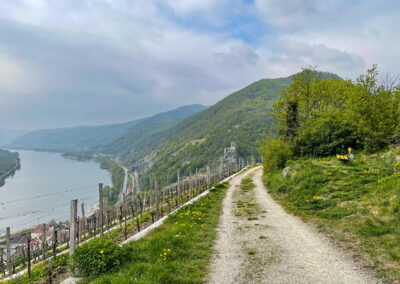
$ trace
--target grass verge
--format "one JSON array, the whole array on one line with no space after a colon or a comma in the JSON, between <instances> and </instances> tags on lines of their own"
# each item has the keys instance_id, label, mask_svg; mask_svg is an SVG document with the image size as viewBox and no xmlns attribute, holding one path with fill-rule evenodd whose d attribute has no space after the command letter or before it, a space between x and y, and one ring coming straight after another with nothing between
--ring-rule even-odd
<instances>
[{"instance_id":1,"label":"grass verge","mask_svg":"<svg viewBox=\"0 0 400 284\"><path fill-rule=\"evenodd\" d=\"M212 244L216 236L216 230L222 206L222 201L226 193L227 183L216 186L209 194L201 198L196 202L181 209L176 213L170 216L165 220L164 224L148 234L145 238L128 244L122 247L127 258L125 263L118 272L104 275L97 278L92 278L84 279L82 283L203 283L208 273Z\"/></svg>"},{"instance_id":2,"label":"grass verge","mask_svg":"<svg viewBox=\"0 0 400 284\"><path fill-rule=\"evenodd\" d=\"M376 276L381 277L388 282L392 279L400 280L400 206L399 175L394 168L394 157L389 151L370 155L361 153L357 154L353 162L345 163L339 161L335 158L303 159L288 162L287 167L284 171L278 170L265 174L265 182L272 196L276 199L288 210L301 217L306 221L311 221L316 224L318 229L330 235L339 245L348 250L355 258L376 271Z\"/></svg>"}]
</instances>

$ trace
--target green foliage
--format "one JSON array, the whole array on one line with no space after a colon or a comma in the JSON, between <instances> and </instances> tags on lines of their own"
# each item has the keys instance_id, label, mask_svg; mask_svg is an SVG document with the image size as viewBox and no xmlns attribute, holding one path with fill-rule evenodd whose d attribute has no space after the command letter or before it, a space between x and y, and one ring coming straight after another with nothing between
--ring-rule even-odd
<instances>
[{"instance_id":1,"label":"green foliage","mask_svg":"<svg viewBox=\"0 0 400 284\"><path fill-rule=\"evenodd\" d=\"M48 265L47 261L34 265L32 268L31 272L31 276L29 278L27 272L24 274L7 281L6 283L13 284L20 284L37 283L41 283L44 279L48 278ZM66 267L68 264L69 260L69 256L65 253L66 254L61 254L57 256L57 260L56 261L52 260L51 259L53 271L60 267ZM0 281L0 283L4 283L1 280Z\"/></svg>"},{"instance_id":2,"label":"green foliage","mask_svg":"<svg viewBox=\"0 0 400 284\"><path fill-rule=\"evenodd\" d=\"M400 112L399 114L400 98L398 90L393 90L384 85L378 84L378 74L377 67L375 64L365 75L361 75L357 80L354 85L353 95L348 98L348 110L349 114L357 123L361 132L365 138L364 143L366 149L372 151L380 149L389 143L391 139L398 129Z\"/></svg>"},{"instance_id":3,"label":"green foliage","mask_svg":"<svg viewBox=\"0 0 400 284\"><path fill-rule=\"evenodd\" d=\"M299 133L294 140L294 155L299 156L311 155L324 157L325 156L334 155L337 153L346 153L348 147L352 147L354 150L360 148L362 138L358 131L356 126L340 117L331 115L331 116L322 117L316 121L311 122L314 125L306 125Z\"/></svg>"},{"instance_id":4,"label":"green foliage","mask_svg":"<svg viewBox=\"0 0 400 284\"><path fill-rule=\"evenodd\" d=\"M226 189L228 187L229 183L225 182L217 184L216 183L213 187L213 188L210 189L210 193L211 192L219 190Z\"/></svg>"},{"instance_id":5,"label":"green foliage","mask_svg":"<svg viewBox=\"0 0 400 284\"><path fill-rule=\"evenodd\" d=\"M218 189L201 198L196 202L180 209L177 213L170 215L161 226L150 232L146 237L123 246L123 250L126 255L126 261L121 267L120 271L103 275L96 275L96 277L84 279L82 283L188 283L205 283L209 268L209 262L212 252L212 245L217 233L215 229L218 224L222 206L222 201L226 192L226 184L217 185Z\"/></svg>"},{"instance_id":6,"label":"green foliage","mask_svg":"<svg viewBox=\"0 0 400 284\"><path fill-rule=\"evenodd\" d=\"M147 146L147 143L153 142L149 137L172 127L176 125L176 122L184 118L204 109L205 107L201 105L190 105L142 119L131 121L124 123L95 126L84 126L33 131L17 138L10 146L16 148L39 150L64 152L74 153L78 152L101 153L111 154L124 156L131 153L140 151Z\"/></svg>"},{"instance_id":7,"label":"green foliage","mask_svg":"<svg viewBox=\"0 0 400 284\"><path fill-rule=\"evenodd\" d=\"M400 193L399 189L400 177L396 167L395 151L391 148L390 151L379 152L375 154L356 153L354 162L348 163L342 163L333 156L324 158L315 158L305 157L287 162L284 176L282 170L265 171L265 181L268 188L274 197L282 203L286 209L306 219L310 219L317 224L319 228L339 240L345 238L351 247L357 251L378 261L381 267L395 278L400 280L400 243L397 238L400 233Z\"/></svg>"},{"instance_id":8,"label":"green foliage","mask_svg":"<svg viewBox=\"0 0 400 284\"><path fill-rule=\"evenodd\" d=\"M113 205L118 201L119 195L121 192L123 187L124 175L124 170L119 164L112 160L108 158L103 157L100 161L100 164L101 168L109 170L111 172L112 182L112 187L106 186L103 189L103 195L106 200L108 200L108 205Z\"/></svg>"},{"instance_id":9,"label":"green foliage","mask_svg":"<svg viewBox=\"0 0 400 284\"><path fill-rule=\"evenodd\" d=\"M73 269L78 271L82 276L97 276L113 270L118 269L121 265L123 261L123 253L121 248L114 242L103 237L104 238L96 238L91 240L86 243L82 244L75 249L73 256Z\"/></svg>"},{"instance_id":10,"label":"green foliage","mask_svg":"<svg viewBox=\"0 0 400 284\"><path fill-rule=\"evenodd\" d=\"M14 174L16 170L20 169L20 163L19 156L17 152L12 152L5 150L0 149L0 186L4 185L4 180L9 176Z\"/></svg>"},{"instance_id":11,"label":"green foliage","mask_svg":"<svg viewBox=\"0 0 400 284\"><path fill-rule=\"evenodd\" d=\"M292 148L290 144L286 142L281 139L277 139L270 137L263 142L260 148L260 152L261 152L264 158L264 171L271 171L269 170L284 168L286 164L287 160L289 160L292 156Z\"/></svg>"},{"instance_id":12,"label":"green foliage","mask_svg":"<svg viewBox=\"0 0 400 284\"><path fill-rule=\"evenodd\" d=\"M277 122L276 129L285 143L293 146L294 157L300 157L305 155L326 156L345 152L348 147L370 151L375 151L383 148L389 144L392 139L399 131L400 113L400 94L399 87L395 88L378 82L378 73L375 64L365 75L361 75L356 81L344 80L330 76L324 78L323 73L316 72L313 66L304 68L302 72L293 76L292 83L282 93L282 99L278 100L274 106L274 116ZM270 151L264 149L263 153L270 156ZM270 143L268 137L265 144Z\"/></svg>"},{"instance_id":13,"label":"green foliage","mask_svg":"<svg viewBox=\"0 0 400 284\"><path fill-rule=\"evenodd\" d=\"M370 219L367 219L357 232L362 235L367 237L374 236L381 236L389 233L393 230L390 227L384 224L380 224Z\"/></svg>"},{"instance_id":14,"label":"green foliage","mask_svg":"<svg viewBox=\"0 0 400 284\"><path fill-rule=\"evenodd\" d=\"M249 176L245 176L247 177L243 178L240 185L241 191L245 193L250 191L254 189L255 187L255 186L253 182L253 176L251 175Z\"/></svg>"},{"instance_id":15,"label":"green foliage","mask_svg":"<svg viewBox=\"0 0 400 284\"><path fill-rule=\"evenodd\" d=\"M224 147L229 146L231 141L236 141L239 155L249 161L252 155L257 161L262 160L257 150L272 122L271 118L272 106L279 99L281 91L290 84L292 77L276 79L265 79L254 83L228 96L214 105L178 123L175 127L163 134L163 142L151 148L158 151L153 159L154 164L151 170L152 176L159 176L161 186L176 181L176 174L179 168L182 175L189 175L190 171L194 172L196 168L200 169L209 164L213 170L219 163L219 159L223 155ZM134 155L131 160L132 166L140 166L139 159L151 153L149 149L139 155Z\"/></svg>"}]
</instances>

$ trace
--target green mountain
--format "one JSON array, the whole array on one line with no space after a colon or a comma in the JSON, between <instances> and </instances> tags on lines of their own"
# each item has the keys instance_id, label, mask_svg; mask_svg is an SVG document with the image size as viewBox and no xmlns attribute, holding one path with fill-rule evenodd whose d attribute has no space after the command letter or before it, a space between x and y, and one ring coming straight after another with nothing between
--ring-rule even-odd
<instances>
[{"instance_id":1,"label":"green mountain","mask_svg":"<svg viewBox=\"0 0 400 284\"><path fill-rule=\"evenodd\" d=\"M174 127L167 131L159 132L154 137L153 144L139 153L132 155L129 161L132 169L137 169L148 174L159 177L162 183L171 182L175 180L178 169L186 176L197 168L201 169L208 164L213 168L217 167L219 159L223 154L224 149L234 140L237 144L237 149L240 155L246 159L253 157L260 160L260 155L257 150L260 142L271 124L270 114L274 103L280 97L281 91L291 83L291 77L275 79L264 79L254 83L226 97L214 105L181 121Z\"/></svg>"},{"instance_id":2,"label":"green mountain","mask_svg":"<svg viewBox=\"0 0 400 284\"><path fill-rule=\"evenodd\" d=\"M11 144L7 145L10 148L65 152L92 152L117 154L124 151L128 148L135 148L135 139L140 140L175 126L178 121L206 108L205 106L199 105L191 105L181 107L171 111L160 113L151 117L132 121L124 123L95 126L84 126L65 128L39 130L30 132L15 139ZM113 143L117 139L123 139L123 137L130 137L129 144L123 149L117 149Z\"/></svg>"}]
</instances>

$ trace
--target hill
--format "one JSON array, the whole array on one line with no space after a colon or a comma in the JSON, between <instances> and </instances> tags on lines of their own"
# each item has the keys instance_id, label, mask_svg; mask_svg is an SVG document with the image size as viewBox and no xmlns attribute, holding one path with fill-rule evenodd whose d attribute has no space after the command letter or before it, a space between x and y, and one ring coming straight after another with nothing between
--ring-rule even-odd
<instances>
[{"instance_id":1,"label":"hill","mask_svg":"<svg viewBox=\"0 0 400 284\"><path fill-rule=\"evenodd\" d=\"M3 146L8 144L15 140L17 138L29 132L30 131L25 130L7 129L0 129L0 146Z\"/></svg>"},{"instance_id":2,"label":"hill","mask_svg":"<svg viewBox=\"0 0 400 284\"><path fill-rule=\"evenodd\" d=\"M200 169L209 164L214 169L218 165L224 149L233 141L237 142L237 149L240 155L248 160L252 156L259 160L261 159L257 149L271 123L270 115L274 103L281 95L281 91L289 85L292 77L274 79L264 79L256 82L226 97L214 105L202 111L183 120L168 131L157 134L154 144L145 151L132 156L129 161L133 169L145 170L160 178L162 183L175 181L177 169L181 170L183 175L188 175L190 171L194 172L196 168Z\"/></svg>"},{"instance_id":3,"label":"hill","mask_svg":"<svg viewBox=\"0 0 400 284\"><path fill-rule=\"evenodd\" d=\"M176 122L201 110L206 108L201 105L191 105L181 107L171 111L165 112L146 118L123 123L97 126L84 126L64 128L39 130L30 132L24 135L19 137L7 146L11 148L51 151L66 152L110 152L114 153L119 152L110 150L112 146L113 141L125 136L130 137L136 137L134 133L139 132L142 138L156 133L159 131L165 130L174 126ZM144 129L150 130L148 133ZM134 148L134 145L129 146Z\"/></svg>"}]
</instances>

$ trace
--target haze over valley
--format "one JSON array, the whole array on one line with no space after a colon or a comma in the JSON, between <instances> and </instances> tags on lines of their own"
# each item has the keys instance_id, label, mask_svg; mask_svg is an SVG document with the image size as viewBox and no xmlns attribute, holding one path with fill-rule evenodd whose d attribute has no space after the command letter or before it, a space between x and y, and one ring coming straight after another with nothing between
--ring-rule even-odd
<instances>
[{"instance_id":1,"label":"haze over valley","mask_svg":"<svg viewBox=\"0 0 400 284\"><path fill-rule=\"evenodd\" d=\"M56 0L2 0L0 7L0 283L24 284L33 283L320 283L398 283L400 279L400 96L399 43L400 2L396 1L236 0L112 0Z\"/></svg>"}]
</instances>

